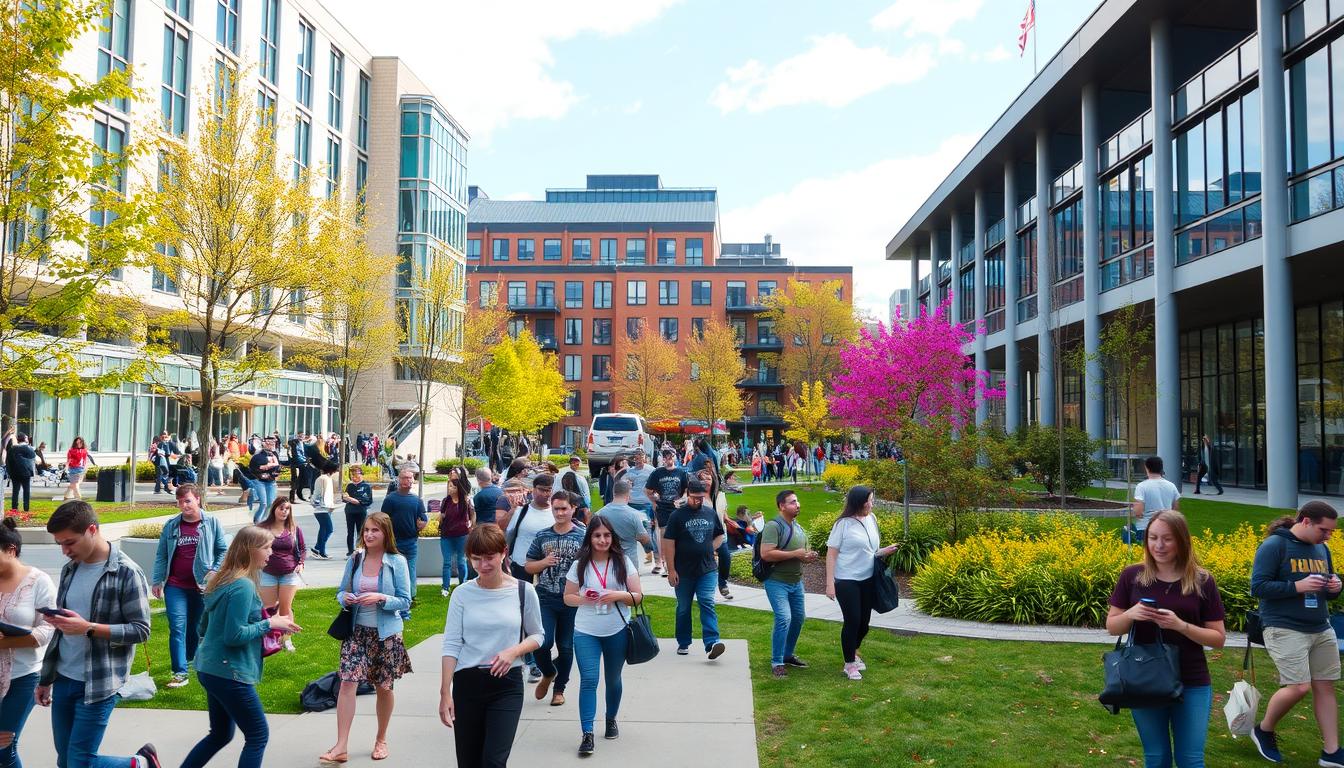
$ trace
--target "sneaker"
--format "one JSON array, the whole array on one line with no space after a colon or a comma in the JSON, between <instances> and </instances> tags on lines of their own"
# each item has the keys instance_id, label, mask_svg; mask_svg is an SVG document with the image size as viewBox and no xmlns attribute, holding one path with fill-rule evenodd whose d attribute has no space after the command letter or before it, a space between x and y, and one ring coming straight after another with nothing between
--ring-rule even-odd
<instances>
[{"instance_id":1,"label":"sneaker","mask_svg":"<svg viewBox=\"0 0 1344 768\"><path fill-rule=\"evenodd\" d=\"M863 659L856 654L855 659L855 665L858 671L862 672L866 670L866 664Z\"/></svg>"},{"instance_id":2,"label":"sneaker","mask_svg":"<svg viewBox=\"0 0 1344 768\"><path fill-rule=\"evenodd\" d=\"M541 670L535 665L531 665L529 668L529 672L528 683L536 683L541 681L543 677Z\"/></svg>"},{"instance_id":3,"label":"sneaker","mask_svg":"<svg viewBox=\"0 0 1344 768\"><path fill-rule=\"evenodd\" d=\"M589 756L593 754L595 746L593 733L589 732L585 732L582 737L581 743L578 749L579 756Z\"/></svg>"},{"instance_id":4,"label":"sneaker","mask_svg":"<svg viewBox=\"0 0 1344 768\"><path fill-rule=\"evenodd\" d=\"M444 597L449 597L450 591L448 588L442 588L441 591L441 596Z\"/></svg>"},{"instance_id":5,"label":"sneaker","mask_svg":"<svg viewBox=\"0 0 1344 768\"><path fill-rule=\"evenodd\" d=\"M289 652L295 652L296 650L292 642L292 638L287 635L284 641L284 649Z\"/></svg>"},{"instance_id":6,"label":"sneaker","mask_svg":"<svg viewBox=\"0 0 1344 768\"><path fill-rule=\"evenodd\" d=\"M808 668L809 665L804 661L795 655L789 655L784 658L784 665L802 669Z\"/></svg>"},{"instance_id":7,"label":"sneaker","mask_svg":"<svg viewBox=\"0 0 1344 768\"><path fill-rule=\"evenodd\" d=\"M608 740L616 740L619 736L619 731L616 719L607 717L604 738Z\"/></svg>"},{"instance_id":8,"label":"sneaker","mask_svg":"<svg viewBox=\"0 0 1344 768\"><path fill-rule=\"evenodd\" d=\"M772 674L777 679L784 679L788 677L787 667L782 664L772 666Z\"/></svg>"},{"instance_id":9,"label":"sneaker","mask_svg":"<svg viewBox=\"0 0 1344 768\"><path fill-rule=\"evenodd\" d=\"M677 655L684 656L688 655L689 651L689 647L678 647L676 651Z\"/></svg>"},{"instance_id":10,"label":"sneaker","mask_svg":"<svg viewBox=\"0 0 1344 768\"><path fill-rule=\"evenodd\" d=\"M188 673L175 673L166 685L169 688L180 688L189 684L190 680Z\"/></svg>"},{"instance_id":11,"label":"sneaker","mask_svg":"<svg viewBox=\"0 0 1344 768\"><path fill-rule=\"evenodd\" d=\"M727 586L722 586L719 590L720 595L726 600L732 600L733 597L729 590Z\"/></svg>"},{"instance_id":12,"label":"sneaker","mask_svg":"<svg viewBox=\"0 0 1344 768\"><path fill-rule=\"evenodd\" d=\"M843 668L843 674L851 680L857 681L862 679L862 675L856 663L846 663Z\"/></svg>"},{"instance_id":13,"label":"sneaker","mask_svg":"<svg viewBox=\"0 0 1344 768\"><path fill-rule=\"evenodd\" d=\"M726 649L724 642L716 642L707 649L708 660L714 660L720 657Z\"/></svg>"},{"instance_id":14,"label":"sneaker","mask_svg":"<svg viewBox=\"0 0 1344 768\"><path fill-rule=\"evenodd\" d=\"M1340 748L1331 753L1322 752L1320 758L1317 765L1326 768L1344 768L1344 748Z\"/></svg>"},{"instance_id":15,"label":"sneaker","mask_svg":"<svg viewBox=\"0 0 1344 768\"><path fill-rule=\"evenodd\" d=\"M1261 756L1268 761L1278 763L1283 761L1282 756L1277 746L1275 732L1262 730L1257 723L1249 736Z\"/></svg>"},{"instance_id":16,"label":"sneaker","mask_svg":"<svg viewBox=\"0 0 1344 768\"><path fill-rule=\"evenodd\" d=\"M652 563L652 553L650 552L645 553L644 562L646 564Z\"/></svg>"},{"instance_id":17,"label":"sneaker","mask_svg":"<svg viewBox=\"0 0 1344 768\"><path fill-rule=\"evenodd\" d=\"M145 743L136 753L136 757L142 761L147 768L162 768L156 749L152 743Z\"/></svg>"}]
</instances>

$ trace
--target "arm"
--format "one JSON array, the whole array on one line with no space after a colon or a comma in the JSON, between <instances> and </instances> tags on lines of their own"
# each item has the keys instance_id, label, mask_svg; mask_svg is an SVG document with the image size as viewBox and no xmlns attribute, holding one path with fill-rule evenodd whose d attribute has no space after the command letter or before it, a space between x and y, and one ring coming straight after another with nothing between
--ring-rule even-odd
<instances>
[{"instance_id":1,"label":"arm","mask_svg":"<svg viewBox=\"0 0 1344 768\"><path fill-rule=\"evenodd\" d=\"M1305 580L1297 581L1278 579L1280 563L1287 546L1276 536L1261 545L1257 550L1253 563L1250 586L1252 596L1262 599L1280 599L1294 597L1302 591L1299 587Z\"/></svg>"},{"instance_id":2,"label":"arm","mask_svg":"<svg viewBox=\"0 0 1344 768\"><path fill-rule=\"evenodd\" d=\"M584 601L583 597L579 593L579 583L567 580L563 597L563 601L567 607L578 607L582 605Z\"/></svg>"},{"instance_id":3,"label":"arm","mask_svg":"<svg viewBox=\"0 0 1344 768\"><path fill-rule=\"evenodd\" d=\"M411 600L409 566L404 556L396 555L391 558L392 567L394 578L394 594L390 596L385 595L382 601L382 609L391 612L398 612L410 609Z\"/></svg>"},{"instance_id":4,"label":"arm","mask_svg":"<svg viewBox=\"0 0 1344 768\"><path fill-rule=\"evenodd\" d=\"M269 632L271 628L270 619L265 619L255 622L250 621L251 608L254 592L246 589L235 589L223 603L223 614L216 619L224 625L223 641L228 646L245 646L258 642L262 636Z\"/></svg>"},{"instance_id":5,"label":"arm","mask_svg":"<svg viewBox=\"0 0 1344 768\"><path fill-rule=\"evenodd\" d=\"M211 573L218 571L222 566L224 558L227 552L228 544L226 535L222 525L217 518L210 517L210 525L214 532L214 548L212 564L208 570Z\"/></svg>"},{"instance_id":6,"label":"arm","mask_svg":"<svg viewBox=\"0 0 1344 768\"><path fill-rule=\"evenodd\" d=\"M357 562L362 562L362 556L357 555L346 561L338 587L336 598L339 605L344 607L349 604L346 598L353 597L353 593L346 591L346 587L352 583L353 568Z\"/></svg>"},{"instance_id":7,"label":"arm","mask_svg":"<svg viewBox=\"0 0 1344 768\"><path fill-rule=\"evenodd\" d=\"M550 554L543 555L539 540L534 538L525 556L526 562L524 568L530 574L539 574L547 568L554 564L555 557Z\"/></svg>"},{"instance_id":8,"label":"arm","mask_svg":"<svg viewBox=\"0 0 1344 768\"><path fill-rule=\"evenodd\" d=\"M1141 519L1144 514L1144 502L1141 500L1137 500L1131 503L1131 508L1132 518Z\"/></svg>"},{"instance_id":9,"label":"arm","mask_svg":"<svg viewBox=\"0 0 1344 768\"><path fill-rule=\"evenodd\" d=\"M120 624L95 625L95 636L110 640L113 645L135 645L147 640L150 633L150 614L147 584L141 572L123 567L119 572L118 594L121 602L120 609L126 621Z\"/></svg>"},{"instance_id":10,"label":"arm","mask_svg":"<svg viewBox=\"0 0 1344 768\"><path fill-rule=\"evenodd\" d=\"M424 500L421 499L418 501L419 509L416 519L416 525L417 531L423 530L428 525L428 517Z\"/></svg>"},{"instance_id":11,"label":"arm","mask_svg":"<svg viewBox=\"0 0 1344 768\"><path fill-rule=\"evenodd\" d=\"M826 593L828 598L835 600L835 568L839 550L828 545L826 559Z\"/></svg>"},{"instance_id":12,"label":"arm","mask_svg":"<svg viewBox=\"0 0 1344 768\"><path fill-rule=\"evenodd\" d=\"M164 524L157 547L151 581L157 592L166 581L169 561L173 547L169 540L170 524Z\"/></svg>"}]
</instances>

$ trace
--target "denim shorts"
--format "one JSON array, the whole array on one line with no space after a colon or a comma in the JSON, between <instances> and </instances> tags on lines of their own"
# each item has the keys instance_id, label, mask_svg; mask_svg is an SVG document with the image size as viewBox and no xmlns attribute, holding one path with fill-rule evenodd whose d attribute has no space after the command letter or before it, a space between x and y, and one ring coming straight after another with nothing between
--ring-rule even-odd
<instances>
[{"instance_id":1,"label":"denim shorts","mask_svg":"<svg viewBox=\"0 0 1344 768\"><path fill-rule=\"evenodd\" d=\"M275 576L263 571L259 575L259 585L263 587L282 586L300 586L301 582L298 572L293 572L280 576Z\"/></svg>"}]
</instances>

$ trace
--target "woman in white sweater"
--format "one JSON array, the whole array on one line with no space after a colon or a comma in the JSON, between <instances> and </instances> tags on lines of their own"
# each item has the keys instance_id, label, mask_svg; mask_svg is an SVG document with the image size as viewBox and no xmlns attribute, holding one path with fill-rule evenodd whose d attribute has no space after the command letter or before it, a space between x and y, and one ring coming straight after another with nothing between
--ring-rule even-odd
<instances>
[{"instance_id":1,"label":"woman in white sweater","mask_svg":"<svg viewBox=\"0 0 1344 768\"><path fill-rule=\"evenodd\" d=\"M340 498L339 466L334 460L323 465L322 472L316 481L314 494L312 498L315 519L318 523L319 528L315 546L310 551L320 559L329 559L326 549L326 545L334 529L332 515Z\"/></svg>"},{"instance_id":2,"label":"woman in white sweater","mask_svg":"<svg viewBox=\"0 0 1344 768\"><path fill-rule=\"evenodd\" d=\"M507 765L523 704L523 656L539 648L544 637L538 596L531 584L511 577L507 568L507 543L503 531L496 525L486 523L473 528L467 538L466 553L478 577L457 587L450 598L443 639L440 714L443 724L453 729L458 768L502 767Z\"/></svg>"},{"instance_id":3,"label":"woman in white sweater","mask_svg":"<svg viewBox=\"0 0 1344 768\"><path fill-rule=\"evenodd\" d=\"M0 526L0 619L3 635L0 639L0 767L20 766L17 750L19 736L34 705L34 693L46 647L54 633L54 628L36 608L55 607L56 590L50 577L39 569L24 565L19 558L22 543L13 518L5 518Z\"/></svg>"}]
</instances>

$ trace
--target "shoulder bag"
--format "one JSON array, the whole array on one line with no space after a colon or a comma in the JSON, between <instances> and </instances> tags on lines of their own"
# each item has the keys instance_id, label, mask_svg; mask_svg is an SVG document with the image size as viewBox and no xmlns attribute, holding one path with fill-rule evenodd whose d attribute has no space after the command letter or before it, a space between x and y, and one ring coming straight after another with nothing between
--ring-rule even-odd
<instances>
[{"instance_id":1,"label":"shoulder bag","mask_svg":"<svg viewBox=\"0 0 1344 768\"><path fill-rule=\"evenodd\" d=\"M626 663L631 665L644 663L656 657L660 651L658 641L652 629L649 617L642 607L642 599L632 607L631 614L625 625L627 643L626 654ZM624 621L625 615L620 608L620 603L616 603L618 613Z\"/></svg>"},{"instance_id":2,"label":"shoulder bag","mask_svg":"<svg viewBox=\"0 0 1344 768\"><path fill-rule=\"evenodd\" d=\"M874 554L873 572L871 578L874 584L874 596L873 609L879 613L887 613L899 606L899 588L889 570L886 558Z\"/></svg>"},{"instance_id":3,"label":"shoulder bag","mask_svg":"<svg viewBox=\"0 0 1344 768\"><path fill-rule=\"evenodd\" d=\"M1163 643L1161 628L1157 632L1157 643L1135 645L1133 627L1122 647L1122 639L1117 638L1115 649L1103 654L1104 687L1099 696L1100 703L1113 714L1118 714L1121 708L1139 708L1163 706L1179 702L1183 699L1183 687L1179 673L1179 647Z\"/></svg>"},{"instance_id":4,"label":"shoulder bag","mask_svg":"<svg viewBox=\"0 0 1344 768\"><path fill-rule=\"evenodd\" d=\"M354 608L348 605L342 605L340 611L332 622L327 631L329 636L341 641L347 639L352 635L355 621ZM357 553L353 560L346 592L348 593L353 591L354 574L362 567L362 553Z\"/></svg>"},{"instance_id":5,"label":"shoulder bag","mask_svg":"<svg viewBox=\"0 0 1344 768\"><path fill-rule=\"evenodd\" d=\"M751 565L753 577L762 583L769 578L775 567L776 563L764 560L761 555L762 537L758 535L754 540ZM776 546L781 550L787 550L791 540L794 529L790 524L787 536L782 544ZM778 516L774 522L779 523Z\"/></svg>"}]
</instances>

